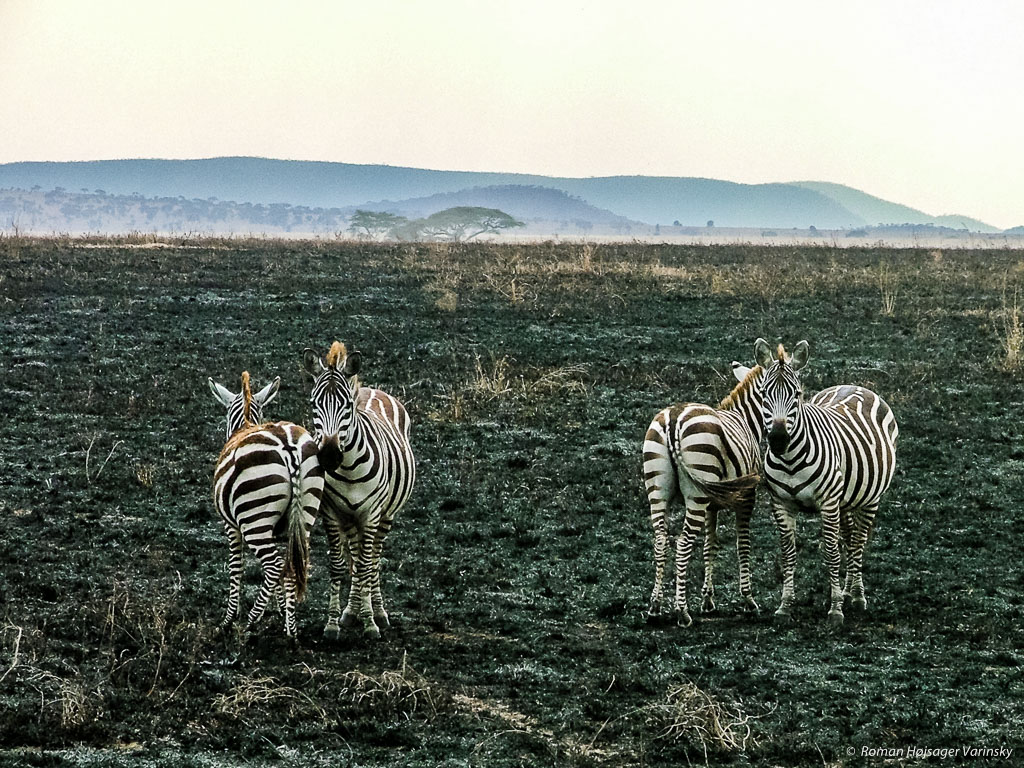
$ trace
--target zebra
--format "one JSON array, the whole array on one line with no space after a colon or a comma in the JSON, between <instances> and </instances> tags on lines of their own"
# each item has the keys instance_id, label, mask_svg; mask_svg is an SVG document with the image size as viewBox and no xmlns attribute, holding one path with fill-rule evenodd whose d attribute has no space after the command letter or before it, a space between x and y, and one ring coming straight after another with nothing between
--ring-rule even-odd
<instances>
[{"instance_id":1,"label":"zebra","mask_svg":"<svg viewBox=\"0 0 1024 768\"><path fill-rule=\"evenodd\" d=\"M675 611L678 625L688 626L692 623L686 596L687 569L694 541L701 528L705 531L704 561L705 577L702 592L702 612L715 611L713 577L714 557L720 547L717 535L718 510L731 508L735 511L740 590L747 610L755 611L759 608L752 595L749 560L750 546L749 530L761 460L759 446L763 430L760 390L763 370L759 365L752 369L733 362L733 372L739 382L717 409L699 403L686 403L665 408L655 416L647 431L643 445L643 470L654 536L655 580L648 611L649 618L660 613L669 530L668 503L681 494L685 509L682 532L675 540Z\"/></svg>"},{"instance_id":2,"label":"zebra","mask_svg":"<svg viewBox=\"0 0 1024 768\"><path fill-rule=\"evenodd\" d=\"M817 510L822 516L824 553L829 575L829 626L842 626L844 597L850 597L853 608L866 609L862 570L864 551L881 499L895 472L898 426L890 408L879 395L863 387L845 385L829 387L804 402L798 372L808 363L808 341L798 342L791 357L780 343L774 353L763 338L755 342L755 359L765 370L763 389L763 419L768 441L764 470L771 498L772 511L781 539L783 578L782 600L775 617L788 621L794 597L794 575L796 554L795 513L801 510ZM841 547L846 549L846 586L840 586Z\"/></svg>"},{"instance_id":3,"label":"zebra","mask_svg":"<svg viewBox=\"0 0 1024 768\"><path fill-rule=\"evenodd\" d=\"M280 599L283 593L285 633L294 642L297 635L295 604L303 599L307 583L309 562L309 533L315 521L323 492L323 472L317 459L317 445L304 428L289 422L261 423L262 408L276 396L280 383L280 377L253 395L248 371L241 374L241 390L237 395L210 378L208 382L211 392L227 409L227 440L217 460L213 480L213 498L229 542L229 596L227 612L220 629L226 630L238 615L244 548L248 545L262 565L263 581L247 620L247 632L260 620L270 598ZM278 545L283 543L285 552L282 558Z\"/></svg>"},{"instance_id":4,"label":"zebra","mask_svg":"<svg viewBox=\"0 0 1024 768\"><path fill-rule=\"evenodd\" d=\"M326 473L322 521L328 538L331 587L325 638L332 640L340 635L340 625L351 626L361 619L366 634L380 636L380 626L391 626L381 592L380 559L382 548L395 516L409 498L415 481L415 461L410 442L410 419L401 402L383 391L360 386L357 377L362 362L359 351L348 352L342 342L334 341L323 361L314 349L304 349L303 366L313 380L310 396L315 437L320 451L320 462ZM341 588L346 571L352 575L348 603L341 611Z\"/></svg>"}]
</instances>

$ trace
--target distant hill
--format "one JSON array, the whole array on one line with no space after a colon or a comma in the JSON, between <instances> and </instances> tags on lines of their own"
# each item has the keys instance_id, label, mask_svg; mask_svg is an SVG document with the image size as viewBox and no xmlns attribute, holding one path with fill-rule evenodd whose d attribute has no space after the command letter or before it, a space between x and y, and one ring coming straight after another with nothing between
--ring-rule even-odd
<instances>
[{"instance_id":1,"label":"distant hill","mask_svg":"<svg viewBox=\"0 0 1024 768\"><path fill-rule=\"evenodd\" d=\"M400 214L410 218L424 217L444 209L459 206L475 206L499 209L525 222L576 222L605 227L624 228L643 225L639 222L596 207L561 190L533 185L501 185L472 188L398 201L379 201L357 206L365 210L384 211Z\"/></svg>"},{"instance_id":2,"label":"distant hill","mask_svg":"<svg viewBox=\"0 0 1024 768\"><path fill-rule=\"evenodd\" d=\"M968 229L972 231L991 233L998 232L998 229L978 220L963 216L948 215L942 216L931 216L920 211L901 204L889 202L843 185L826 182L805 181L792 183L827 196L863 220L866 225L932 224L957 229Z\"/></svg>"},{"instance_id":3,"label":"distant hill","mask_svg":"<svg viewBox=\"0 0 1024 768\"><path fill-rule=\"evenodd\" d=\"M880 224L933 224L996 231L984 223L962 217L935 217L837 184L810 182L749 185L703 178L628 176L585 178L547 177L540 175L430 170L390 166L227 157L198 160L117 160L64 163L39 162L0 164L0 188L54 190L152 198L218 201L267 206L275 204L324 210L366 208L382 201L408 201L440 195L458 195L475 188L538 187L554 190L616 216L650 225L704 226L710 220L718 227L845 229ZM551 211L545 214L550 221L566 220Z\"/></svg>"}]
</instances>

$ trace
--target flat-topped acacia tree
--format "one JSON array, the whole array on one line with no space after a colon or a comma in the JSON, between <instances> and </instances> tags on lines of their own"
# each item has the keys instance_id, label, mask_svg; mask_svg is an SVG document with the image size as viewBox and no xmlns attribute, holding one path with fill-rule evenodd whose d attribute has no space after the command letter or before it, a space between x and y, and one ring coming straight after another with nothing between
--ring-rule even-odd
<instances>
[{"instance_id":1,"label":"flat-topped acacia tree","mask_svg":"<svg viewBox=\"0 0 1024 768\"><path fill-rule=\"evenodd\" d=\"M467 241L482 234L496 233L508 229L525 226L523 222L500 210L491 208L466 206L459 206L439 211L423 219L413 221L391 232L400 239L447 240L455 242Z\"/></svg>"}]
</instances>

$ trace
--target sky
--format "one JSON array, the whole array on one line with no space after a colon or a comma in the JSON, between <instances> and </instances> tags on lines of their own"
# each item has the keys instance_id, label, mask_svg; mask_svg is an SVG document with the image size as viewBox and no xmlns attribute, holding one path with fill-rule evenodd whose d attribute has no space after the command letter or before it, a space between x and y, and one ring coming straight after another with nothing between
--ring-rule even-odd
<instances>
[{"instance_id":1,"label":"sky","mask_svg":"<svg viewBox=\"0 0 1024 768\"><path fill-rule=\"evenodd\" d=\"M281 1L0 0L0 162L133 158L196 158L235 155L582 177L616 175L698 176L748 183L812 180L837 182L936 215L960 213L1002 228L1024 224L1024 4L1015 0L810 2L672 1L648 2L435 0Z\"/></svg>"}]
</instances>

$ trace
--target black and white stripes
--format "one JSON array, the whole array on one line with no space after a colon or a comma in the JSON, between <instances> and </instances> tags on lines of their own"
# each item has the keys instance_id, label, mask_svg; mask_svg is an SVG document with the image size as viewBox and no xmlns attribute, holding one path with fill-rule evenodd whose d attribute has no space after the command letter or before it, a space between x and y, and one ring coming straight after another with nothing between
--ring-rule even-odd
<instances>
[{"instance_id":1,"label":"black and white stripes","mask_svg":"<svg viewBox=\"0 0 1024 768\"><path fill-rule=\"evenodd\" d=\"M756 610L751 588L749 558L749 526L760 469L759 443L762 430L760 387L762 368L747 369L734 362L734 372L741 381L717 409L694 403L673 406L658 413L649 427L643 444L644 476L654 534L655 580L648 611L649 617L660 613L669 534L668 504L681 495L685 510L682 531L675 539L675 596L674 609L678 623L688 626L691 622L686 593L686 575L694 541L703 527L705 534L704 560L705 578L702 593L702 611L714 611L713 563L718 546L717 517L719 509L734 509L736 517L736 531L741 593L749 608Z\"/></svg>"},{"instance_id":2,"label":"black and white stripes","mask_svg":"<svg viewBox=\"0 0 1024 768\"><path fill-rule=\"evenodd\" d=\"M782 548L783 586L782 601L776 613L781 618L789 617L794 596L794 576L796 549L794 512L816 509L822 516L824 549L830 584L829 623L842 625L844 597L850 597L854 607L866 608L862 571L864 551L882 495L888 488L895 470L898 427L890 407L874 392L859 386L838 386L825 389L804 403L798 372L808 362L808 342L800 341L790 358L781 345L774 352L762 338L755 343L755 359L765 370L763 389L763 418L768 437L765 474ZM840 585L841 549L847 555L845 589Z\"/></svg>"},{"instance_id":3,"label":"black and white stripes","mask_svg":"<svg viewBox=\"0 0 1024 768\"><path fill-rule=\"evenodd\" d=\"M894 476L897 423L887 404L871 390L856 386L830 387L805 402L798 373L807 362L808 343L798 343L792 356L758 338L753 370L733 363L739 383L717 408L691 402L662 409L651 422L643 443L643 472L654 537L654 582L647 613L660 613L670 542L675 550L675 611L678 624L690 625L686 572L698 534L705 533L702 611L715 609L713 575L719 510L735 511L740 590L746 609L757 610L751 583L750 526L757 484L764 472L782 545L783 590L777 616L789 617L794 599L795 513L804 508L821 512L830 590L829 622L841 625L846 596L858 607L867 607L862 572L864 552L881 499ZM259 424L262 406L276 396L279 380L252 395L247 372L238 396L210 380L210 389L227 410L227 440L214 475L214 497L231 545L231 583L226 624L238 615L242 552L247 545L263 563L264 580L247 621L253 626L273 596L284 600L286 634L295 636L294 605L302 596L307 579L309 530L318 515L324 520L331 583L325 637L337 638L341 626L361 625L366 633L377 635L390 624L381 589L381 553L396 514L411 496L417 467L410 443L410 419L403 405L388 393L358 384L361 356L335 341L323 359L312 349L304 350L303 367L311 377L312 435L293 423ZM668 508L675 498L683 501L684 515L675 539ZM346 575L351 579L347 602L341 602ZM846 556L845 586L839 583L844 552ZM761 439L767 437L767 455L761 453Z\"/></svg>"},{"instance_id":4,"label":"black and white stripes","mask_svg":"<svg viewBox=\"0 0 1024 768\"><path fill-rule=\"evenodd\" d=\"M366 633L379 634L379 625L390 625L381 590L380 561L382 547L395 516L409 498L415 479L415 462L409 439L410 422L405 408L395 398L379 390L360 387L356 378L361 360L359 352L348 353L342 343L334 341L324 361L311 348L304 351L304 367L313 379L310 399L321 464L326 472L322 510L330 558L331 593L324 635L330 639L339 635L339 624L352 625L359 617ZM347 606L341 610L341 591L346 573L351 573L351 587Z\"/></svg>"},{"instance_id":5,"label":"black and white stripes","mask_svg":"<svg viewBox=\"0 0 1024 768\"><path fill-rule=\"evenodd\" d=\"M214 503L221 517L230 545L229 571L230 587L225 627L238 615L244 550L247 545L260 561L263 569L263 582L248 616L247 627L251 628L261 617L269 600L283 598L286 635L296 637L295 604L304 597L309 563L309 533L319 508L323 487L323 472L318 462L316 444L302 427L289 422L259 423L263 406L275 396L280 382L279 378L255 395L250 392L249 373L242 373L242 390L236 395L210 379L209 386L214 395L227 409L227 441L217 461L213 483Z\"/></svg>"}]
</instances>

